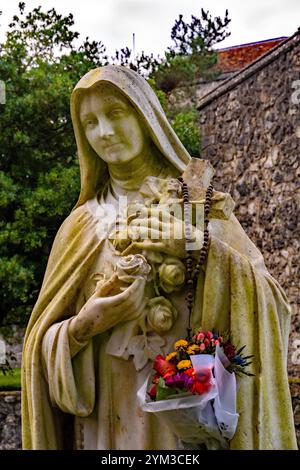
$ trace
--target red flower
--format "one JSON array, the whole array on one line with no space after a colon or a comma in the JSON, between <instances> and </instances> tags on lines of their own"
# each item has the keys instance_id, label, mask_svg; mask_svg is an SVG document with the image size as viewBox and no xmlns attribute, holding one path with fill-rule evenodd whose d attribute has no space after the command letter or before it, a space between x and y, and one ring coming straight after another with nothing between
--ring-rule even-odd
<instances>
[{"instance_id":1,"label":"red flower","mask_svg":"<svg viewBox=\"0 0 300 470\"><path fill-rule=\"evenodd\" d=\"M166 378L173 375L177 372L176 365L168 361L166 361L162 355L158 355L155 359L153 366L153 369L155 369L161 377L165 379Z\"/></svg>"},{"instance_id":2,"label":"red flower","mask_svg":"<svg viewBox=\"0 0 300 470\"><path fill-rule=\"evenodd\" d=\"M160 376L161 378L160 374L156 373L153 378L152 382L153 384L157 384L159 380Z\"/></svg>"},{"instance_id":3,"label":"red flower","mask_svg":"<svg viewBox=\"0 0 300 470\"><path fill-rule=\"evenodd\" d=\"M153 384L148 392L148 394L152 400L155 400L156 399L157 389L157 384Z\"/></svg>"},{"instance_id":4,"label":"red flower","mask_svg":"<svg viewBox=\"0 0 300 470\"><path fill-rule=\"evenodd\" d=\"M200 395L209 391L212 385L212 380L211 382L212 374L211 370L212 369L209 368L205 369L201 369L201 371L198 371L194 376L194 383L191 389L191 392L195 394L195 393L200 394Z\"/></svg>"},{"instance_id":5,"label":"red flower","mask_svg":"<svg viewBox=\"0 0 300 470\"><path fill-rule=\"evenodd\" d=\"M191 367L191 368L185 370L184 373L185 374L191 377L195 375L195 373L194 368Z\"/></svg>"},{"instance_id":6,"label":"red flower","mask_svg":"<svg viewBox=\"0 0 300 470\"><path fill-rule=\"evenodd\" d=\"M224 352L228 359L231 360L235 357L236 353L235 347L229 342L224 345Z\"/></svg>"}]
</instances>

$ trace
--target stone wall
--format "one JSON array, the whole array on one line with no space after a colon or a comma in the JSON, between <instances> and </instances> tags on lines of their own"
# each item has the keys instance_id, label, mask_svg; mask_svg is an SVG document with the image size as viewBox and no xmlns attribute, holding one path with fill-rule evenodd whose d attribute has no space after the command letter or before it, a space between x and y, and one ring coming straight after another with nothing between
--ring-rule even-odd
<instances>
[{"instance_id":1,"label":"stone wall","mask_svg":"<svg viewBox=\"0 0 300 470\"><path fill-rule=\"evenodd\" d=\"M293 409L294 413L294 420L296 432L296 434L299 450L300 448L300 383L292 382L293 379L289 379L291 380L290 387L291 392Z\"/></svg>"},{"instance_id":2,"label":"stone wall","mask_svg":"<svg viewBox=\"0 0 300 470\"><path fill-rule=\"evenodd\" d=\"M21 441L21 396L20 392L0 392L0 450L18 450L22 448ZM300 448L300 384L294 383L290 384L295 420L295 424L297 436L298 444Z\"/></svg>"},{"instance_id":3,"label":"stone wall","mask_svg":"<svg viewBox=\"0 0 300 470\"><path fill-rule=\"evenodd\" d=\"M12 450L21 449L21 392L0 392L0 450Z\"/></svg>"},{"instance_id":4,"label":"stone wall","mask_svg":"<svg viewBox=\"0 0 300 470\"><path fill-rule=\"evenodd\" d=\"M217 171L214 184L217 189L230 192L236 202L235 213L249 236L262 251L268 269L284 288L292 305L293 312L289 359L289 376L300 377L300 349L296 350L300 345L300 226L299 221L300 183L300 32L240 72L197 101L197 94L191 97L192 101L198 105L202 138L202 157L210 160Z\"/></svg>"},{"instance_id":5,"label":"stone wall","mask_svg":"<svg viewBox=\"0 0 300 470\"><path fill-rule=\"evenodd\" d=\"M197 83L174 90L169 97L170 105L180 109L192 105L199 109L202 140L202 158L208 159L216 169L214 184L216 189L231 193L236 203L235 213L247 233L263 254L268 269L284 288L292 307L292 320L288 360L288 369L298 443L300 448L300 289L300 218L299 214L300 200L300 30L297 33L245 68L224 81L212 83L210 89L202 83Z\"/></svg>"}]
</instances>

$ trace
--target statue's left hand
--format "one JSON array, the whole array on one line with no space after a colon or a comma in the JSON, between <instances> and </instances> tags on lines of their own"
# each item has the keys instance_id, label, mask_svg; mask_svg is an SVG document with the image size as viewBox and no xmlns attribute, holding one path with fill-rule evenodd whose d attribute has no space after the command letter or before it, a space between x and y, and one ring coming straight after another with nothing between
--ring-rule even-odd
<instances>
[{"instance_id":1,"label":"statue's left hand","mask_svg":"<svg viewBox=\"0 0 300 470\"><path fill-rule=\"evenodd\" d=\"M143 249L157 251L170 255L183 258L186 254L185 224L182 220L173 216L167 210L158 207L154 208L148 208L142 216L131 221L128 227L128 234L133 242L131 247L125 252ZM190 224L189 228L194 245L195 253L201 248L203 241L203 232Z\"/></svg>"}]
</instances>

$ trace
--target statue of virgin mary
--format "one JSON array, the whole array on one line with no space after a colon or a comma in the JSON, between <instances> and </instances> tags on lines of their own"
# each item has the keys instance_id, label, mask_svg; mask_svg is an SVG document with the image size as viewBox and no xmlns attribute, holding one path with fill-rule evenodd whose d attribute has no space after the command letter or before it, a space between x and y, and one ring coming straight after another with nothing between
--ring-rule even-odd
<instances>
[{"instance_id":1,"label":"statue of virgin mary","mask_svg":"<svg viewBox=\"0 0 300 470\"><path fill-rule=\"evenodd\" d=\"M156 416L141 411L136 395L151 370L151 363L140 343L145 308L158 307L149 294L147 271L128 282L126 275L120 278L126 281L118 292L109 291L118 269L122 271L121 252L110 236L112 214L123 197L130 202L145 203L145 195L140 189L148 177L155 177L158 181L173 180L183 173L191 158L170 126L155 94L145 80L132 70L117 66L106 66L88 72L76 85L71 98L71 112L79 157L81 177L81 192L75 208L61 226L54 241L40 293L27 328L24 345L22 371L22 432L24 449L177 449L178 441L170 428L158 422ZM206 263L198 279L192 322L194 327L231 332L233 343L242 340L247 346L247 353L254 355L252 366L254 377L239 377L236 408L240 416L236 432L229 444L229 449L296 449L296 444L286 366L290 311L284 292L267 271L261 255L232 214L228 220L210 219L211 239ZM186 335L187 317L184 281L173 289L168 279L164 286L163 314L157 324L149 319L147 327L154 346L168 352L175 340ZM158 223L154 233L155 237L134 243L139 252L136 259L143 264L147 252L161 256L161 263L170 263L182 268L185 251L185 240L169 240L160 236L165 228L165 223ZM147 230L147 223L158 216L154 209L148 208L139 225L141 231ZM129 346L135 340L135 348Z\"/></svg>"}]
</instances>

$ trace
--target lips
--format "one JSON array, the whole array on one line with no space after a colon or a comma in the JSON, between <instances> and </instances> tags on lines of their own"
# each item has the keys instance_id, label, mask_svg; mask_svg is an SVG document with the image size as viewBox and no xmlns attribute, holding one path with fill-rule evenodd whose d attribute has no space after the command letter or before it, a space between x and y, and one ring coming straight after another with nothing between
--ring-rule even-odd
<instances>
[{"instance_id":1,"label":"lips","mask_svg":"<svg viewBox=\"0 0 300 470\"><path fill-rule=\"evenodd\" d=\"M105 145L104 149L107 150L105 149L109 149L118 145L122 144L122 142L115 142L117 143L113 143Z\"/></svg>"}]
</instances>

